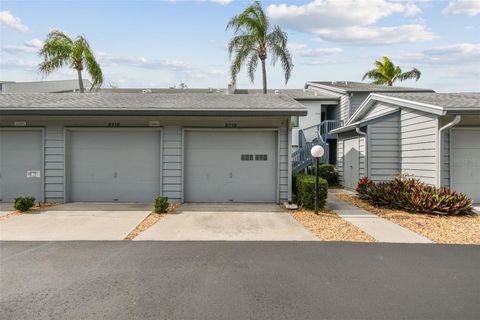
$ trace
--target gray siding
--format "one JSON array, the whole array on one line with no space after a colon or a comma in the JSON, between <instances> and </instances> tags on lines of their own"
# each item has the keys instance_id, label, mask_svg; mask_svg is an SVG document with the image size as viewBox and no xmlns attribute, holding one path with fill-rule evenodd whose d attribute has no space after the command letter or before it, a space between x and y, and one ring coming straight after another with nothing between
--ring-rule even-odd
<instances>
[{"instance_id":1,"label":"gray siding","mask_svg":"<svg viewBox=\"0 0 480 320\"><path fill-rule=\"evenodd\" d=\"M361 93L357 93L359 94L353 94L350 98L350 105L349 112L349 116L350 118L353 114L358 108L365 100L368 96L370 94Z\"/></svg>"},{"instance_id":2,"label":"gray siding","mask_svg":"<svg viewBox=\"0 0 480 320\"><path fill-rule=\"evenodd\" d=\"M405 108L401 110L401 170L402 174L411 174L422 181L429 184L436 185L436 161L437 153L436 148L438 128L438 120L437 116L423 112Z\"/></svg>"},{"instance_id":3,"label":"gray siding","mask_svg":"<svg viewBox=\"0 0 480 320\"><path fill-rule=\"evenodd\" d=\"M162 194L170 199L174 201L181 201L182 197L182 150L182 128L179 126L168 126L163 128L162 173Z\"/></svg>"},{"instance_id":4,"label":"gray siding","mask_svg":"<svg viewBox=\"0 0 480 320\"><path fill-rule=\"evenodd\" d=\"M368 126L368 138L369 142L368 146L369 158L369 177L374 181L386 181L391 180L401 172L400 153L401 155L400 130L400 113L395 114L390 116L384 117L380 120L375 122Z\"/></svg>"},{"instance_id":5,"label":"gray siding","mask_svg":"<svg viewBox=\"0 0 480 320\"><path fill-rule=\"evenodd\" d=\"M67 191L69 182L65 180L65 155L68 156L64 149L64 127L107 127L109 122L120 122L121 128L136 127L148 127L148 122L154 120L159 121L162 128L162 181L161 188L162 193L173 201L181 201L183 180L182 167L183 148L182 137L182 128L187 127L225 128L225 122L232 122L237 123L239 128L279 128L279 198L281 202L289 200L291 183L289 176L291 159L290 154L291 149L289 136L291 132L288 128L288 121L286 117L259 117L255 118L241 117L222 118L218 117L134 117L80 117L74 118L68 117L42 117L26 116L19 118L12 116L3 116L0 122L0 126L12 126L14 121L27 121L29 126L41 126L45 128L44 172L45 180L45 201L52 202L63 202Z\"/></svg>"},{"instance_id":6,"label":"gray siding","mask_svg":"<svg viewBox=\"0 0 480 320\"><path fill-rule=\"evenodd\" d=\"M388 114L396 111L399 110L399 107L377 102L362 118L362 120L366 120Z\"/></svg>"},{"instance_id":7,"label":"gray siding","mask_svg":"<svg viewBox=\"0 0 480 320\"><path fill-rule=\"evenodd\" d=\"M289 134L286 122L281 127L279 131L279 143L280 141L279 150L279 196L280 202L284 202L289 200L290 193L289 182L289 169L288 169L290 161L289 142L288 136Z\"/></svg>"},{"instance_id":8,"label":"gray siding","mask_svg":"<svg viewBox=\"0 0 480 320\"><path fill-rule=\"evenodd\" d=\"M45 166L44 170L45 180L45 202L63 202L64 198L64 142L63 126L57 125L49 125L45 127L45 147L44 154L45 158L44 160Z\"/></svg>"},{"instance_id":9,"label":"gray siding","mask_svg":"<svg viewBox=\"0 0 480 320\"><path fill-rule=\"evenodd\" d=\"M334 109L334 118L332 119L339 120L345 120L345 122L348 118L349 99L348 95L346 95L335 93L331 91L318 88L317 89L316 87L311 89L314 90L318 92L340 98L340 103L338 107Z\"/></svg>"}]
</instances>

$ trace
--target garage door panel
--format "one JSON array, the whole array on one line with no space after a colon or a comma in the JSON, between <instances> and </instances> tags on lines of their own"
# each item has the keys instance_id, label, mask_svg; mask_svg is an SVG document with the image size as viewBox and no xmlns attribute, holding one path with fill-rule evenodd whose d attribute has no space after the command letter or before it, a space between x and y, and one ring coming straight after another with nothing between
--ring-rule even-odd
<instances>
[{"instance_id":1,"label":"garage door panel","mask_svg":"<svg viewBox=\"0 0 480 320\"><path fill-rule=\"evenodd\" d=\"M475 203L480 203L480 130L453 130L452 137L452 151L451 155L452 159L452 171L451 175L452 187L455 191L464 193L473 199Z\"/></svg>"},{"instance_id":2,"label":"garage door panel","mask_svg":"<svg viewBox=\"0 0 480 320\"><path fill-rule=\"evenodd\" d=\"M187 131L185 137L185 201L190 202L276 202L277 196L277 133L272 131L262 132L231 132ZM267 161L254 160L250 161L242 160L242 154L254 155L261 154L267 154Z\"/></svg>"},{"instance_id":3,"label":"garage door panel","mask_svg":"<svg viewBox=\"0 0 480 320\"><path fill-rule=\"evenodd\" d=\"M42 189L43 177L27 178L27 171L39 171L42 173L42 130L26 130L0 130L0 200L7 202L12 202L15 197L22 196L33 196L38 201L43 201Z\"/></svg>"},{"instance_id":4,"label":"garage door panel","mask_svg":"<svg viewBox=\"0 0 480 320\"><path fill-rule=\"evenodd\" d=\"M111 131L101 130L97 131L75 131L71 132L70 146L72 159L70 168L71 176L71 201L105 201L134 202L152 202L155 197L159 195L160 189L160 133L156 131L115 130Z\"/></svg>"}]
</instances>

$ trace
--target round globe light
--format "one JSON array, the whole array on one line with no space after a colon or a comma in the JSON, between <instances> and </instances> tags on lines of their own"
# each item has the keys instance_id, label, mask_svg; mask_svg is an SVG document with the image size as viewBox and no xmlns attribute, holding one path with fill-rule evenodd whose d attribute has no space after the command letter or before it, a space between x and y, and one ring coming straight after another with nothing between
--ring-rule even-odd
<instances>
[{"instance_id":1,"label":"round globe light","mask_svg":"<svg viewBox=\"0 0 480 320\"><path fill-rule=\"evenodd\" d=\"M325 152L323 147L318 145L311 147L311 153L312 157L317 158L321 158L324 154Z\"/></svg>"}]
</instances>

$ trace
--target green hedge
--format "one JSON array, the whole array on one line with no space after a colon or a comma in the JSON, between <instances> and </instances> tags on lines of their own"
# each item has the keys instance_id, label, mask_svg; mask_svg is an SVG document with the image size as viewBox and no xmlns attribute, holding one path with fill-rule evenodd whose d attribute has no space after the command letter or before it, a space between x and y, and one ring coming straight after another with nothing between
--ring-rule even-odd
<instances>
[{"instance_id":1,"label":"green hedge","mask_svg":"<svg viewBox=\"0 0 480 320\"><path fill-rule=\"evenodd\" d=\"M14 209L19 210L17 211L25 212L31 209L35 204L35 198L30 196L25 196L23 197L18 197L14 199L14 206L13 204Z\"/></svg>"},{"instance_id":2,"label":"green hedge","mask_svg":"<svg viewBox=\"0 0 480 320\"><path fill-rule=\"evenodd\" d=\"M321 164L319 167L319 176L327 181L329 186L337 186L339 181L338 172L335 166L334 165L325 163L326 164Z\"/></svg>"},{"instance_id":3,"label":"green hedge","mask_svg":"<svg viewBox=\"0 0 480 320\"><path fill-rule=\"evenodd\" d=\"M315 177L311 175L303 174L295 174L293 177L293 190L297 197L297 201L302 207L310 209L314 209L315 195ZM328 195L328 184L326 180L320 177L318 181L319 187L319 200L318 198L319 209L324 208L326 204L326 200Z\"/></svg>"},{"instance_id":4,"label":"green hedge","mask_svg":"<svg viewBox=\"0 0 480 320\"><path fill-rule=\"evenodd\" d=\"M166 213L168 209L169 206L168 197L164 197L160 196L156 198L154 204L155 212L158 213Z\"/></svg>"}]
</instances>

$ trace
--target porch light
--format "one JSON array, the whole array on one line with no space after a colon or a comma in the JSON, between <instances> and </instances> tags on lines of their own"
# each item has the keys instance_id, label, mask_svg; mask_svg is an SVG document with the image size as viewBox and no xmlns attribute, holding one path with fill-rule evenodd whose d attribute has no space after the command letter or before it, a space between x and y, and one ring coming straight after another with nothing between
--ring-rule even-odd
<instances>
[{"instance_id":1,"label":"porch light","mask_svg":"<svg viewBox=\"0 0 480 320\"><path fill-rule=\"evenodd\" d=\"M316 159L315 180L315 200L314 204L315 214L318 214L318 203L319 193L318 180L319 164L320 158L324 156L325 151L323 147L319 145L316 145L311 148L311 155Z\"/></svg>"}]
</instances>

